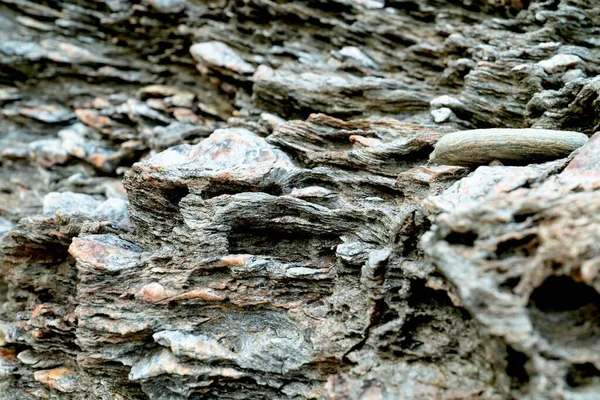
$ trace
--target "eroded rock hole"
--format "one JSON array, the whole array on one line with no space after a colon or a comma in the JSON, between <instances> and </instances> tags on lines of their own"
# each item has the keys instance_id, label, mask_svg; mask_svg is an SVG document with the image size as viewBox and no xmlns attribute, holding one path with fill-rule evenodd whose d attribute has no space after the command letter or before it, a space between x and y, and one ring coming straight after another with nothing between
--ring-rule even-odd
<instances>
[{"instance_id":1,"label":"eroded rock hole","mask_svg":"<svg viewBox=\"0 0 600 400\"><path fill-rule=\"evenodd\" d=\"M506 359L507 363L506 372L509 377L511 377L512 383L513 388L517 388L522 386L528 383L530 378L525 366L529 358L524 354L515 350L510 346L508 346Z\"/></svg>"},{"instance_id":2,"label":"eroded rock hole","mask_svg":"<svg viewBox=\"0 0 600 400\"><path fill-rule=\"evenodd\" d=\"M534 290L530 297L529 308L531 319L536 330L552 344L572 348L588 348L588 346L596 346L600 344L600 295L591 287L583 283L579 283L566 276L551 276L541 286Z\"/></svg>"},{"instance_id":3,"label":"eroded rock hole","mask_svg":"<svg viewBox=\"0 0 600 400\"><path fill-rule=\"evenodd\" d=\"M168 203L168 208L179 211L179 202L190 193L188 186L180 186L175 188L165 191L164 196Z\"/></svg>"},{"instance_id":4,"label":"eroded rock hole","mask_svg":"<svg viewBox=\"0 0 600 400\"><path fill-rule=\"evenodd\" d=\"M578 387L596 385L600 384L600 372L593 364L589 363L582 364L575 364L570 367L567 373L566 377L566 381L569 386L574 388Z\"/></svg>"},{"instance_id":5,"label":"eroded rock hole","mask_svg":"<svg viewBox=\"0 0 600 400\"><path fill-rule=\"evenodd\" d=\"M452 231L445 237L445 241L451 244L456 244L468 246L473 246L478 237L478 234L472 231L468 231L463 233L459 232Z\"/></svg>"},{"instance_id":6,"label":"eroded rock hole","mask_svg":"<svg viewBox=\"0 0 600 400\"><path fill-rule=\"evenodd\" d=\"M533 232L522 237L512 238L498 243L496 249L496 256L500 259L505 259L510 257L519 256L529 257L535 255L540 243L538 236Z\"/></svg>"},{"instance_id":7,"label":"eroded rock hole","mask_svg":"<svg viewBox=\"0 0 600 400\"><path fill-rule=\"evenodd\" d=\"M536 214L534 213L530 213L524 212L522 213L518 213L513 215L513 221L519 223L524 222L531 218L534 218Z\"/></svg>"},{"instance_id":8,"label":"eroded rock hole","mask_svg":"<svg viewBox=\"0 0 600 400\"><path fill-rule=\"evenodd\" d=\"M509 292L511 292L518 286L521 281L521 277L519 276L515 276L513 277L508 277L500 284L500 288L501 288Z\"/></svg>"},{"instance_id":9,"label":"eroded rock hole","mask_svg":"<svg viewBox=\"0 0 600 400\"><path fill-rule=\"evenodd\" d=\"M219 184L215 184L213 183L201 191L201 197L206 200L212 198L223 195L233 195L241 193L256 192L260 192L276 196L282 195L283 191L281 187L274 184L259 188L248 185L236 184L229 182Z\"/></svg>"},{"instance_id":10,"label":"eroded rock hole","mask_svg":"<svg viewBox=\"0 0 600 400\"><path fill-rule=\"evenodd\" d=\"M242 254L263 255L277 257L287 261L298 261L310 259L329 259L332 263L335 259L335 248L340 242L339 235L333 234L317 234L309 232L295 231L285 231L277 228L255 227L241 224L233 228L228 237L230 254Z\"/></svg>"}]
</instances>

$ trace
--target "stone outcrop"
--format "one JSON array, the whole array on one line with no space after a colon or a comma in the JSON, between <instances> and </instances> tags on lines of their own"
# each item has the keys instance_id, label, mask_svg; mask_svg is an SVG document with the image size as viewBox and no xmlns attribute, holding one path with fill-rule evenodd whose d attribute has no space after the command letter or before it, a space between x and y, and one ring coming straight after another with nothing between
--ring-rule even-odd
<instances>
[{"instance_id":1,"label":"stone outcrop","mask_svg":"<svg viewBox=\"0 0 600 400\"><path fill-rule=\"evenodd\" d=\"M597 398L600 392L598 246L598 187L600 104L598 29L600 8L594 1L551 0L477 1L249 1L129 0L41 2L0 0L0 397L8 399L484 399Z\"/></svg>"}]
</instances>

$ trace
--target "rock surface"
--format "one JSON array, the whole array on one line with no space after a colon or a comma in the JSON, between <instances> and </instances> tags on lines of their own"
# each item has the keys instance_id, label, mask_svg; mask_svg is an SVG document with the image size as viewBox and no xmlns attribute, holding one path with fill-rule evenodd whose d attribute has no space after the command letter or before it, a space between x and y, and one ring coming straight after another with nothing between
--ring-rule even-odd
<instances>
[{"instance_id":1,"label":"rock surface","mask_svg":"<svg viewBox=\"0 0 600 400\"><path fill-rule=\"evenodd\" d=\"M595 397L600 391L597 372L600 337L600 291L597 262L599 258L598 188L600 176L598 172L600 135L596 134L590 143L565 167L564 162L520 169L508 167L480 167L469 177L454 185L441 195L429 198L426 203L433 223L432 230L424 235L422 245L428 255L449 280L462 303L493 337L501 337L506 342L515 367L512 371L517 382L515 397L540 398L588 398ZM502 174L490 170L498 168L510 169Z\"/></svg>"},{"instance_id":2,"label":"rock surface","mask_svg":"<svg viewBox=\"0 0 600 400\"><path fill-rule=\"evenodd\" d=\"M437 164L448 165L475 166L484 165L496 160L504 164L519 165L524 165L564 158L587 143L588 139L586 135L577 132L548 130L544 129L483 129L460 131L445 135L436 143L434 151L430 154L430 161Z\"/></svg>"},{"instance_id":3,"label":"rock surface","mask_svg":"<svg viewBox=\"0 0 600 400\"><path fill-rule=\"evenodd\" d=\"M121 0L43 2L0 0L0 397L8 399L482 399L594 399L600 397L600 312L598 188L600 110L600 5L594 1L557 0L475 1L249 1Z\"/></svg>"}]
</instances>

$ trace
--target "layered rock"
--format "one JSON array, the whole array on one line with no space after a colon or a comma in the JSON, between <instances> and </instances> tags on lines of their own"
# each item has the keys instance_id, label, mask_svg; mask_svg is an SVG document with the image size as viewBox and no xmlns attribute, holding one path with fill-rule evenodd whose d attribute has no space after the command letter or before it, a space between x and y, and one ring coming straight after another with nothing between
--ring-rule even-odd
<instances>
[{"instance_id":1,"label":"layered rock","mask_svg":"<svg viewBox=\"0 0 600 400\"><path fill-rule=\"evenodd\" d=\"M1 390L5 398L116 399L249 398L407 399L436 398L595 398L598 392L595 191L597 138L575 156L561 159L598 129L598 5L583 1L327 1L314 2L142 0L40 2L4 0L0 5L0 293ZM469 157L446 136L459 129L486 128L536 128L516 138L544 145L506 147L492 141L483 149L494 157L481 157L481 147L471 145ZM578 138L560 134L547 138L540 129L579 131ZM453 167L434 152L454 156Z\"/></svg>"},{"instance_id":2,"label":"layered rock","mask_svg":"<svg viewBox=\"0 0 600 400\"><path fill-rule=\"evenodd\" d=\"M453 290L460 301L492 336L501 338L509 347L516 393L518 398L547 398L558 396L569 398L590 398L598 394L599 362L596 349L600 344L600 295L597 281L598 239L598 153L600 137L597 133L583 150L568 163L561 161L533 167L480 167L469 177L454 185L441 195L430 198L426 201L433 223L432 230L423 237L423 247L434 263L450 280Z\"/></svg>"}]
</instances>

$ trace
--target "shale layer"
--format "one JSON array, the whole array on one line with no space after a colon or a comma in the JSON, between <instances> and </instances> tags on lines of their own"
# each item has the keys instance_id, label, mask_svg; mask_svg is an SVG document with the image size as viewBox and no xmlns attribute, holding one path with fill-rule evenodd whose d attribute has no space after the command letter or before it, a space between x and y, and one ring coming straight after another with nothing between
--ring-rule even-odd
<instances>
[{"instance_id":1,"label":"shale layer","mask_svg":"<svg viewBox=\"0 0 600 400\"><path fill-rule=\"evenodd\" d=\"M600 140L596 132L600 125L600 4L593 0L337 0L327 1L213 0L82 0L52 1L0 0L0 398L5 399L152 399L594 399L600 397Z\"/></svg>"}]
</instances>

